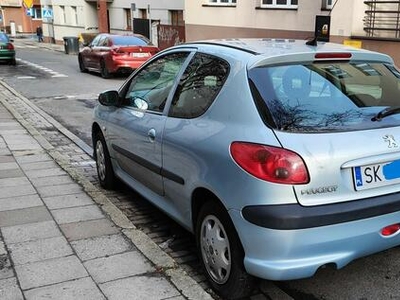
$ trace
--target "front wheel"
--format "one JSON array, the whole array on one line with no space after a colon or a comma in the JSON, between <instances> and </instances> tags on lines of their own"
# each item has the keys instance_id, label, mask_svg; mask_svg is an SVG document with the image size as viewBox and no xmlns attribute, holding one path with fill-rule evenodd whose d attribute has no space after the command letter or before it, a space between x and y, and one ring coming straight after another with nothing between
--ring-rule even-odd
<instances>
[{"instance_id":1,"label":"front wheel","mask_svg":"<svg viewBox=\"0 0 400 300\"><path fill-rule=\"evenodd\" d=\"M100 65L101 71L100 69L101 76L105 79L107 79L111 77L111 74L108 70L104 60L101 60Z\"/></svg>"},{"instance_id":2,"label":"front wheel","mask_svg":"<svg viewBox=\"0 0 400 300\"><path fill-rule=\"evenodd\" d=\"M241 243L231 220L225 209L219 204L215 202L207 202L201 209L197 219L196 232L196 241L204 271L214 290L223 297L229 299L238 299L249 295L253 289L256 282L255 278L246 273L243 263L244 253Z\"/></svg>"},{"instance_id":3,"label":"front wheel","mask_svg":"<svg viewBox=\"0 0 400 300\"><path fill-rule=\"evenodd\" d=\"M107 147L105 140L101 132L98 132L95 137L94 145L95 145L96 164L99 181L101 186L106 189L114 189L116 182L116 180L112 166L111 159Z\"/></svg>"},{"instance_id":4,"label":"front wheel","mask_svg":"<svg viewBox=\"0 0 400 300\"><path fill-rule=\"evenodd\" d=\"M88 71L85 66L83 60L83 59L80 55L78 58L79 68L82 73L86 73Z\"/></svg>"}]
</instances>

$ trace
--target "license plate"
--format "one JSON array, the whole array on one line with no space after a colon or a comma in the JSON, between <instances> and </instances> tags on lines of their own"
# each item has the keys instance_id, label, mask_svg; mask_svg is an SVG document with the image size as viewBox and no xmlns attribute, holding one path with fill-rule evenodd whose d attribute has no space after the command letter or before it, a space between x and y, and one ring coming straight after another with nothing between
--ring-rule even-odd
<instances>
[{"instance_id":1,"label":"license plate","mask_svg":"<svg viewBox=\"0 0 400 300\"><path fill-rule=\"evenodd\" d=\"M400 160L395 160L395 161L365 166L354 167L353 170L355 188L357 191L371 188L389 185L393 184L400 183Z\"/></svg>"},{"instance_id":2,"label":"license plate","mask_svg":"<svg viewBox=\"0 0 400 300\"><path fill-rule=\"evenodd\" d=\"M150 56L149 55L149 53L131 53L131 56L134 57L141 58Z\"/></svg>"}]
</instances>

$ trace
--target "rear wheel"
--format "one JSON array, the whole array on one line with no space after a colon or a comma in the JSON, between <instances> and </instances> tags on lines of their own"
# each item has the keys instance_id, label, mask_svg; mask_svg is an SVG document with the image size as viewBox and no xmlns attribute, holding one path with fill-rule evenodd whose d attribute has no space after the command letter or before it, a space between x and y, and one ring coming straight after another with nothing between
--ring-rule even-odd
<instances>
[{"instance_id":1,"label":"rear wheel","mask_svg":"<svg viewBox=\"0 0 400 300\"><path fill-rule=\"evenodd\" d=\"M238 299L249 295L255 286L256 279L248 274L245 270L243 265L244 253L241 243L234 227L227 212L219 203L213 202L207 202L201 209L197 219L196 232L196 241L204 271L214 290L223 297L229 299Z\"/></svg>"},{"instance_id":2,"label":"rear wheel","mask_svg":"<svg viewBox=\"0 0 400 300\"><path fill-rule=\"evenodd\" d=\"M12 65L15 66L16 64L16 59L14 58L9 62L11 66Z\"/></svg>"},{"instance_id":3,"label":"rear wheel","mask_svg":"<svg viewBox=\"0 0 400 300\"><path fill-rule=\"evenodd\" d=\"M78 59L80 71L84 73L88 71L85 67L84 64L83 60L81 56L79 56Z\"/></svg>"},{"instance_id":4,"label":"rear wheel","mask_svg":"<svg viewBox=\"0 0 400 300\"><path fill-rule=\"evenodd\" d=\"M106 79L111 77L111 73L109 72L107 68L104 60L101 60L100 64L101 70L100 69L101 73L101 76Z\"/></svg>"},{"instance_id":5,"label":"rear wheel","mask_svg":"<svg viewBox=\"0 0 400 300\"><path fill-rule=\"evenodd\" d=\"M95 137L95 143L94 141L95 148L96 160L96 164L99 181L101 186L106 189L114 189L116 182L116 178L112 167L111 160L107 147L105 140L101 132L98 132Z\"/></svg>"}]
</instances>

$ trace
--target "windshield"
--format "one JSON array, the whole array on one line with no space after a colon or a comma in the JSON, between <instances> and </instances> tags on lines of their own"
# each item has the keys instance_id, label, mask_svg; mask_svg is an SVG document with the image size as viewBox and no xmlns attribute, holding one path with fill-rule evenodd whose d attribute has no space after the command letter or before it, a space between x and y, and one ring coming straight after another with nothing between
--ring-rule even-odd
<instances>
[{"instance_id":1,"label":"windshield","mask_svg":"<svg viewBox=\"0 0 400 300\"><path fill-rule=\"evenodd\" d=\"M370 121L373 117L385 107L391 107L400 106L400 74L394 66L380 63L358 62L326 62L318 63L253 68L249 72L249 77L253 93L257 103L268 108L261 107L260 111L271 126L280 130L301 132L358 130L381 127L398 126L400 122L400 114L393 114L377 122Z\"/></svg>"},{"instance_id":2,"label":"windshield","mask_svg":"<svg viewBox=\"0 0 400 300\"><path fill-rule=\"evenodd\" d=\"M150 44L149 42L141 38L133 36L114 36L112 40L114 45L125 46L130 46L135 45L142 46L146 46Z\"/></svg>"}]
</instances>

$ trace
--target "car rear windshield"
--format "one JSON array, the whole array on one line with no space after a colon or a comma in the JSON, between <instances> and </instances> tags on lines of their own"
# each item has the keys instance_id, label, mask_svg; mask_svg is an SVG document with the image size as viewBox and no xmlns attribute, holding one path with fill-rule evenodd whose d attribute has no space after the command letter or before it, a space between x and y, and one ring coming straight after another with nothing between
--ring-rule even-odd
<instances>
[{"instance_id":1,"label":"car rear windshield","mask_svg":"<svg viewBox=\"0 0 400 300\"><path fill-rule=\"evenodd\" d=\"M378 113L389 107L400 107L400 73L394 66L382 63L357 61L359 62L331 62L257 67L248 71L253 95L264 120L271 126L279 130L297 132L344 131L396 126L400 125L400 110L384 117L376 118Z\"/></svg>"},{"instance_id":2,"label":"car rear windshield","mask_svg":"<svg viewBox=\"0 0 400 300\"><path fill-rule=\"evenodd\" d=\"M5 43L9 42L9 40L8 36L4 34L0 34L0 42L7 42Z\"/></svg>"},{"instance_id":3,"label":"car rear windshield","mask_svg":"<svg viewBox=\"0 0 400 300\"><path fill-rule=\"evenodd\" d=\"M131 45L145 46L149 44L147 41L138 37L130 36L117 36L112 39L114 45L123 46L133 46Z\"/></svg>"}]
</instances>

